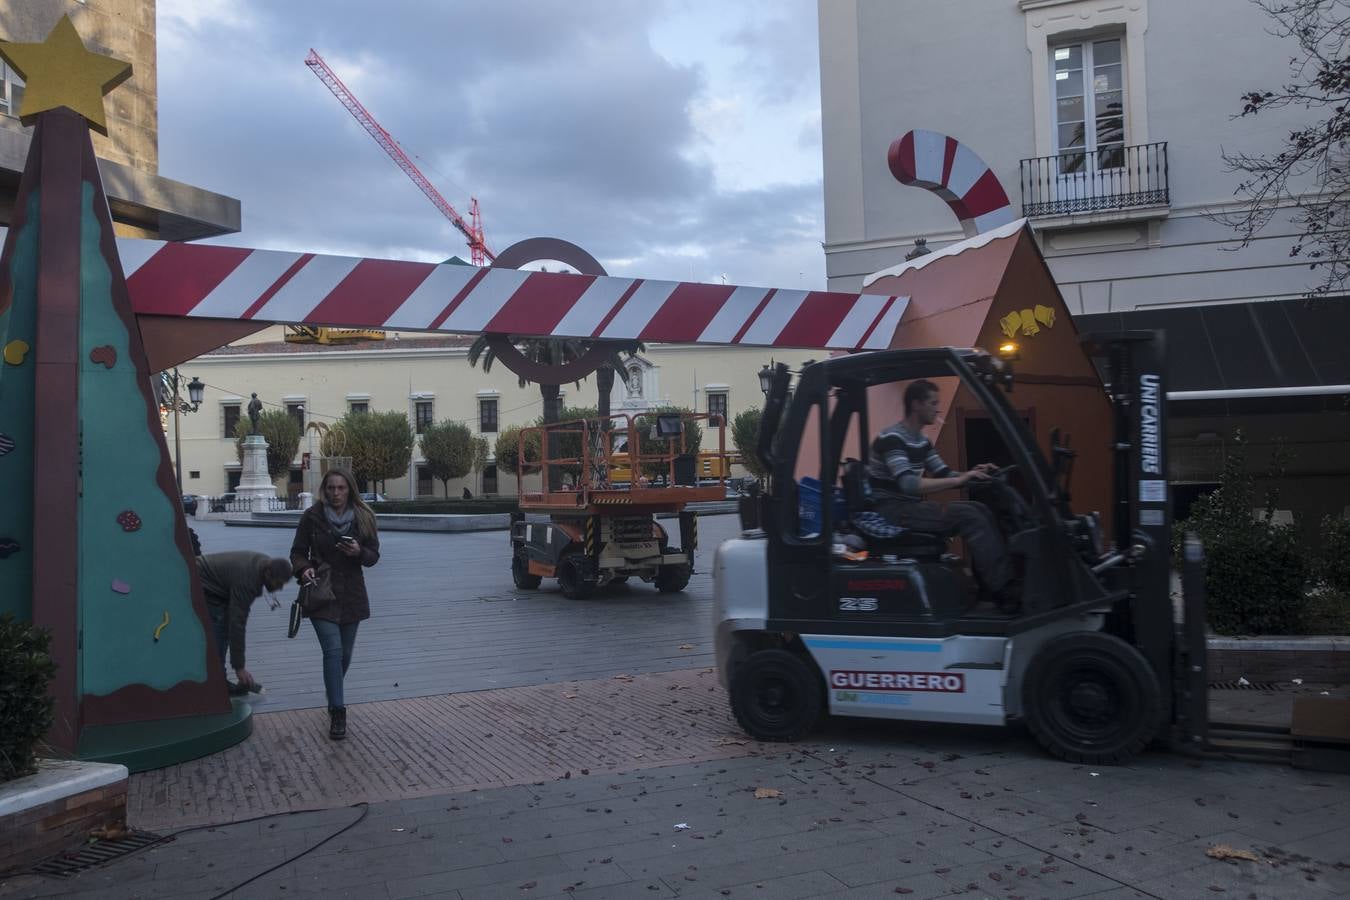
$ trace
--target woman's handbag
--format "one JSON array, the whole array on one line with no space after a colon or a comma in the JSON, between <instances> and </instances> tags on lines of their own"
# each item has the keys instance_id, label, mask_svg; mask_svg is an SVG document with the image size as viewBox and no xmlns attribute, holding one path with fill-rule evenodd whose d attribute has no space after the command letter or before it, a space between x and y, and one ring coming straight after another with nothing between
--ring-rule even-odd
<instances>
[{"instance_id":1,"label":"woman's handbag","mask_svg":"<svg viewBox=\"0 0 1350 900\"><path fill-rule=\"evenodd\" d=\"M303 606L298 596L293 602L290 608L287 635L288 638L295 638L298 632L303 616Z\"/></svg>"},{"instance_id":2,"label":"woman's handbag","mask_svg":"<svg viewBox=\"0 0 1350 900\"><path fill-rule=\"evenodd\" d=\"M323 605L336 599L331 580L331 567L326 563L315 566L315 576L313 580L302 585L298 594L290 610L288 626L288 638L294 638L298 632L304 612L314 607Z\"/></svg>"}]
</instances>

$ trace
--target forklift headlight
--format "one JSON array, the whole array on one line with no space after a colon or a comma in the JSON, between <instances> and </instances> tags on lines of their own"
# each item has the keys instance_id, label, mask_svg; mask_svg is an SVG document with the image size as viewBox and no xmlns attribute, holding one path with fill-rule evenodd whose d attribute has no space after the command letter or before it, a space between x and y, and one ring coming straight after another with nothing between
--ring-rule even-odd
<instances>
[{"instance_id":1,"label":"forklift headlight","mask_svg":"<svg viewBox=\"0 0 1350 900\"><path fill-rule=\"evenodd\" d=\"M1005 341L998 346L998 355L1001 359L1015 361L1020 358L1020 349L1018 343L1011 341Z\"/></svg>"}]
</instances>

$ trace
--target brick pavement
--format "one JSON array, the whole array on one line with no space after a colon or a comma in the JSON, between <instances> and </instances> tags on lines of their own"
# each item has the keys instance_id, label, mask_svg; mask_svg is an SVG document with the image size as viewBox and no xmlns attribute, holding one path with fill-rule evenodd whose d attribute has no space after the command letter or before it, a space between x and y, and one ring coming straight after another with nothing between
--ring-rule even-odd
<instances>
[{"instance_id":1,"label":"brick pavement","mask_svg":"<svg viewBox=\"0 0 1350 900\"><path fill-rule=\"evenodd\" d=\"M334 743L327 738L327 716L324 710L295 710L254 714L254 735L239 745L204 758L131 776L128 797L128 822L148 831L232 821L262 814L322 808L564 778L591 772L620 772L684 762L734 757L758 751L758 746L737 729L712 669L705 668L361 704L349 707L349 740Z\"/></svg>"},{"instance_id":2,"label":"brick pavement","mask_svg":"<svg viewBox=\"0 0 1350 900\"><path fill-rule=\"evenodd\" d=\"M858 721L832 723L812 740L791 747L741 748L739 758L561 778L555 773L531 783L374 803L354 828L287 863L361 817L362 810L340 807L200 830L65 882L25 876L0 886L0 897L210 898L277 864L282 866L231 897L490 898L797 898L939 897L1056 898L1330 897L1350 894L1350 778L1284 768L1148 754L1126 767L1095 769L1049 760L1018 732ZM1212 859L1205 853L1218 844L1253 853L1257 861ZM756 798L758 787L778 795Z\"/></svg>"}]
</instances>

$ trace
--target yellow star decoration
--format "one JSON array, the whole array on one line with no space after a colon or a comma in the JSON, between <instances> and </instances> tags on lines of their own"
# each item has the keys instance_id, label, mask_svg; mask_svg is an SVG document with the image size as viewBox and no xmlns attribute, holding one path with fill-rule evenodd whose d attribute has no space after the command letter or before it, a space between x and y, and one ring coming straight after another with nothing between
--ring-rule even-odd
<instances>
[{"instance_id":1,"label":"yellow star decoration","mask_svg":"<svg viewBox=\"0 0 1350 900\"><path fill-rule=\"evenodd\" d=\"M103 96L131 76L131 63L88 51L68 15L62 16L44 41L37 43L0 42L0 55L25 79L26 85L20 114L23 125L32 125L38 112L66 107L82 116L101 133L107 134Z\"/></svg>"}]
</instances>

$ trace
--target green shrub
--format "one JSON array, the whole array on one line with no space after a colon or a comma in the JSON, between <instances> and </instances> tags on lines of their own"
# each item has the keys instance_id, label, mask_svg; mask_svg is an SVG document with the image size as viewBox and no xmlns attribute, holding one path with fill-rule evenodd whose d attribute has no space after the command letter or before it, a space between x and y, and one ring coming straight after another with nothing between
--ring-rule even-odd
<instances>
[{"instance_id":1,"label":"green shrub","mask_svg":"<svg viewBox=\"0 0 1350 900\"><path fill-rule=\"evenodd\" d=\"M1238 430L1226 456L1219 488L1193 505L1188 519L1177 524L1174 533L1174 559L1180 559L1179 544L1187 530L1198 534L1205 548L1205 584L1209 624L1216 632L1228 634L1294 634L1305 626L1309 607L1307 555L1295 528L1273 522L1276 497L1272 491L1259 500L1254 477L1247 469L1247 442ZM1276 480L1282 475L1288 455L1277 450L1269 475Z\"/></svg>"},{"instance_id":2,"label":"green shrub","mask_svg":"<svg viewBox=\"0 0 1350 900\"><path fill-rule=\"evenodd\" d=\"M1312 565L1312 575L1324 587L1342 595L1350 595L1350 518L1328 515L1322 519L1320 531L1320 545L1313 556Z\"/></svg>"},{"instance_id":3,"label":"green shrub","mask_svg":"<svg viewBox=\"0 0 1350 900\"><path fill-rule=\"evenodd\" d=\"M741 458L741 465L753 476L758 479L763 478L768 474L756 454L762 414L761 408L755 407L743 411L734 418L732 425L732 441Z\"/></svg>"},{"instance_id":4,"label":"green shrub","mask_svg":"<svg viewBox=\"0 0 1350 900\"><path fill-rule=\"evenodd\" d=\"M1297 634L1306 624L1309 601L1306 593L1307 569L1296 530L1289 526L1273 526L1269 528L1234 528L1206 550L1206 592L1209 625L1219 634Z\"/></svg>"},{"instance_id":5,"label":"green shrub","mask_svg":"<svg viewBox=\"0 0 1350 900\"><path fill-rule=\"evenodd\" d=\"M36 767L35 749L53 723L54 702L46 691L57 667L49 655L50 633L16 619L9 613L0 616L0 783L31 773Z\"/></svg>"}]
</instances>

